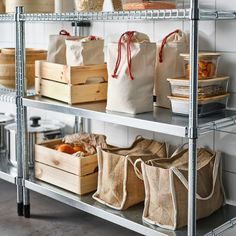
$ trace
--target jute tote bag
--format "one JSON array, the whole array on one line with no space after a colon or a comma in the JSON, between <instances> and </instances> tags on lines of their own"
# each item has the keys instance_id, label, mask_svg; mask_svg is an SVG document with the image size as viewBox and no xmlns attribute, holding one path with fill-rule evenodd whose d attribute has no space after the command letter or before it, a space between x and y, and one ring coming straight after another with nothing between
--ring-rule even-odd
<instances>
[{"instance_id":1,"label":"jute tote bag","mask_svg":"<svg viewBox=\"0 0 236 236\"><path fill-rule=\"evenodd\" d=\"M137 160L134 166L137 166L138 162L142 162L142 172L145 188L145 205L143 215L143 220L149 223L168 229L174 230L187 225L188 197L188 151L187 149L175 154L172 158L166 159L158 159L145 162L142 160ZM221 180L220 171L220 154L203 149L199 149L197 155L197 176L198 180L197 189L197 219L203 218L210 215L224 204L224 193Z\"/></svg>"},{"instance_id":2,"label":"jute tote bag","mask_svg":"<svg viewBox=\"0 0 236 236\"><path fill-rule=\"evenodd\" d=\"M107 110L134 114L152 111L153 109L153 93L155 72L156 52L156 43L150 43L148 36L145 35L138 32L129 31L122 34L118 42L110 43L108 45L107 61L108 73L108 87Z\"/></svg>"},{"instance_id":3,"label":"jute tote bag","mask_svg":"<svg viewBox=\"0 0 236 236\"><path fill-rule=\"evenodd\" d=\"M165 143L160 143L156 141L143 139L144 138L138 138L131 147L127 148L105 149L97 148L98 162L98 183L97 192L93 196L93 198L101 203L118 210L123 210L143 201L145 196L144 189L144 185L143 181L138 178L135 173L133 164L136 160L141 158L144 162L145 161L156 158L156 154L163 158L167 156Z\"/></svg>"},{"instance_id":4,"label":"jute tote bag","mask_svg":"<svg viewBox=\"0 0 236 236\"><path fill-rule=\"evenodd\" d=\"M187 36L180 30L176 30L166 36L162 41L157 44L156 75L155 86L155 90L154 95L156 95L156 102L158 106L166 108L170 108L170 102L167 96L171 96L171 91L169 83L167 80L169 78L173 78L180 77L184 75L184 65L183 58L180 57L180 53L189 51L188 50Z\"/></svg>"},{"instance_id":5,"label":"jute tote bag","mask_svg":"<svg viewBox=\"0 0 236 236\"><path fill-rule=\"evenodd\" d=\"M73 66L90 65L94 65L103 64L105 63L104 58L104 50L103 52L104 46L104 40L98 37L92 36L88 36L90 37L80 38L81 39L75 38L76 39L70 38L66 39L66 57L67 65Z\"/></svg>"},{"instance_id":6,"label":"jute tote bag","mask_svg":"<svg viewBox=\"0 0 236 236\"><path fill-rule=\"evenodd\" d=\"M61 30L59 34L60 35L50 35L49 38L48 52L47 61L49 62L61 64L66 65L66 47L65 40L70 37L70 33L64 30Z\"/></svg>"}]
</instances>

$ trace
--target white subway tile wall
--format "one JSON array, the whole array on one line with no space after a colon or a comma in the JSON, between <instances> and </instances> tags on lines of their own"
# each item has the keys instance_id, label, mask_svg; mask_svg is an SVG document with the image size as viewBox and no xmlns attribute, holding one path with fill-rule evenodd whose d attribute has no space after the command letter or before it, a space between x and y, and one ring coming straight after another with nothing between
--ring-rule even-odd
<instances>
[{"instance_id":1,"label":"white subway tile wall","mask_svg":"<svg viewBox=\"0 0 236 236\"><path fill-rule=\"evenodd\" d=\"M229 105L232 108L236 108L236 49L235 45L236 31L236 21L206 21L200 23L200 50L219 51L223 53L219 68L219 74L224 75L230 75L231 79L229 90L231 94ZM149 35L150 39L157 42L163 38L168 33L178 28L183 30L189 33L189 22L176 21L166 22L165 21L159 22L150 21L150 22L92 22L91 34L103 37L105 38L105 53L107 43L111 34L120 34L127 30L138 30ZM236 158L235 147L236 135L216 132L208 134L199 139L198 145L212 148L222 152L223 158L224 182L226 188L227 198L230 202L236 203L236 189L231 187L236 180ZM90 121L89 131L108 135L108 143L119 146L126 146L131 144L137 135L141 135L146 138L153 138L160 141L166 141L172 145L169 153L173 152L175 147L188 141L186 139L178 138L161 134L121 126L97 121ZM26 47L47 48L49 34L57 34L60 30L64 28L72 33L72 29L69 22L61 23L35 23L26 25ZM29 116L34 115L39 115L45 119L60 120L66 122L68 126L67 132L72 132L72 128L74 124L74 117L67 115L33 109L29 109ZM15 43L15 28L14 24L1 24L1 28L0 47L14 47ZM229 10L236 9L236 1L230 0L200 0L200 6L209 9L216 9ZM14 105L0 103L0 112L16 113ZM177 0L178 7L189 6L189 0ZM105 9L111 10L110 0L105 0L106 4ZM233 131L236 133L236 129Z\"/></svg>"}]
</instances>

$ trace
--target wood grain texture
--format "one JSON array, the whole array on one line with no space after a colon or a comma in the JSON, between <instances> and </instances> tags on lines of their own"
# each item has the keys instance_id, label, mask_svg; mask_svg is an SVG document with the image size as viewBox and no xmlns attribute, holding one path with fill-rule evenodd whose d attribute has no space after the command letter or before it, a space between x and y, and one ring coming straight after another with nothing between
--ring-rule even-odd
<instances>
[{"instance_id":1,"label":"wood grain texture","mask_svg":"<svg viewBox=\"0 0 236 236\"><path fill-rule=\"evenodd\" d=\"M96 170L98 165L97 160L97 155L92 155L84 157L77 157L61 152L57 151L53 148L57 145L62 143L62 139L59 139L54 141L50 141L46 143L40 144L35 145L35 159L36 161L50 166L67 172L76 175L81 176L85 176L89 174L94 173Z\"/></svg>"},{"instance_id":2,"label":"wood grain texture","mask_svg":"<svg viewBox=\"0 0 236 236\"><path fill-rule=\"evenodd\" d=\"M104 81L108 81L107 67L104 63L104 65L78 66L74 67L43 61L36 61L36 71L35 73L36 77L44 78L49 80L63 83L73 85L85 84L89 78L103 78Z\"/></svg>"},{"instance_id":3,"label":"wood grain texture","mask_svg":"<svg viewBox=\"0 0 236 236\"><path fill-rule=\"evenodd\" d=\"M35 72L36 78L35 80L36 94L40 95L61 101L70 104L74 104L97 101L103 101L107 99L107 94L108 80L107 69L106 65L100 65L84 66L74 67L42 61L36 61L36 67Z\"/></svg>"},{"instance_id":4,"label":"wood grain texture","mask_svg":"<svg viewBox=\"0 0 236 236\"><path fill-rule=\"evenodd\" d=\"M34 0L32 5L32 0L6 0L5 6L6 8L6 13L10 13L15 12L16 8L16 6L24 6L24 9L26 13L47 13L54 12L54 0Z\"/></svg>"},{"instance_id":5,"label":"wood grain texture","mask_svg":"<svg viewBox=\"0 0 236 236\"><path fill-rule=\"evenodd\" d=\"M57 186L72 192L80 195L88 193L96 190L97 186L97 173L95 173L81 177L55 168L38 162L35 162L35 176L36 178L46 182Z\"/></svg>"}]
</instances>

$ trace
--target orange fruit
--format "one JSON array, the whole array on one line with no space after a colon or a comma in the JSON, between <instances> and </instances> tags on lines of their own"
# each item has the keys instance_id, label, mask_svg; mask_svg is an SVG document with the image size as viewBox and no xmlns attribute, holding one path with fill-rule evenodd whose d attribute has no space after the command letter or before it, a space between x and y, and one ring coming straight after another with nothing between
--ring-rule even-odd
<instances>
[{"instance_id":1,"label":"orange fruit","mask_svg":"<svg viewBox=\"0 0 236 236\"><path fill-rule=\"evenodd\" d=\"M58 146L57 151L62 152L69 154L74 154L75 152L75 151L71 145L67 144L62 144Z\"/></svg>"}]
</instances>

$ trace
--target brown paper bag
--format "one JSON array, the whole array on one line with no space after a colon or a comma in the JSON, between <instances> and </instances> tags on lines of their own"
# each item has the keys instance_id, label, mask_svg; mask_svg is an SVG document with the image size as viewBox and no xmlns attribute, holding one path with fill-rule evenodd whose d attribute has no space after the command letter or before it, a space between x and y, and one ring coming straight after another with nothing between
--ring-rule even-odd
<instances>
[{"instance_id":1,"label":"brown paper bag","mask_svg":"<svg viewBox=\"0 0 236 236\"><path fill-rule=\"evenodd\" d=\"M97 154L98 156L98 185L97 192L93 196L93 198L103 204L115 209L119 210L123 210L140 202L144 201L144 185L142 181L136 176L134 169L134 161L140 158L145 161L152 159L158 155L163 158L167 156L166 149L166 144L151 140L147 140L140 138L134 142L132 146L128 148L104 149L98 148Z\"/></svg>"},{"instance_id":2,"label":"brown paper bag","mask_svg":"<svg viewBox=\"0 0 236 236\"><path fill-rule=\"evenodd\" d=\"M169 83L167 80L169 78L173 78L180 77L184 75L184 63L183 58L180 57L180 53L187 52L188 50L187 38L185 34L181 30L176 30L165 37L162 41L157 44L157 56L155 88L154 95L156 95L156 102L157 106L166 108L170 108L170 102L167 96L171 96L171 91Z\"/></svg>"},{"instance_id":3,"label":"brown paper bag","mask_svg":"<svg viewBox=\"0 0 236 236\"><path fill-rule=\"evenodd\" d=\"M167 159L158 159L145 162L142 160L137 160L135 166L140 162L142 162L142 172L145 188L145 205L143 215L143 220L149 223L168 229L174 230L187 225L188 199L188 150L186 149ZM199 149L197 155L197 176L198 180L197 189L197 219L201 219L210 215L224 204L224 193L221 180L220 171L220 154L203 149Z\"/></svg>"}]
</instances>

